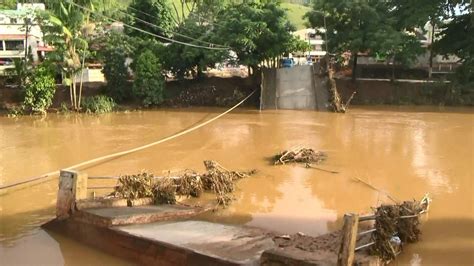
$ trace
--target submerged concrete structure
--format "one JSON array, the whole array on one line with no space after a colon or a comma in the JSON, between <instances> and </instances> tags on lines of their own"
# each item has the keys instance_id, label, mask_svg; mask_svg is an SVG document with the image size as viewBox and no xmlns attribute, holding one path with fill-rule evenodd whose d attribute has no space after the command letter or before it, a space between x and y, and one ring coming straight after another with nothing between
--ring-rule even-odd
<instances>
[{"instance_id":1,"label":"submerged concrete structure","mask_svg":"<svg viewBox=\"0 0 474 266\"><path fill-rule=\"evenodd\" d=\"M350 265L353 261L359 265L379 265L380 261L376 258L368 255L364 250L354 255L354 242L352 246L345 245L341 237L344 233L339 231L317 237L305 236L301 234L289 236L259 228L210 222L197 219L197 215L214 209L216 205L210 206L190 206L181 204L171 205L154 205L152 198L143 198L131 200L116 198L89 199L84 197L88 178L86 174L73 171L61 171L58 194L57 218L43 225L46 230L59 233L114 255L141 265ZM340 256L341 251L347 247L351 256ZM351 263L346 264L338 262L342 258Z\"/></svg>"}]
</instances>

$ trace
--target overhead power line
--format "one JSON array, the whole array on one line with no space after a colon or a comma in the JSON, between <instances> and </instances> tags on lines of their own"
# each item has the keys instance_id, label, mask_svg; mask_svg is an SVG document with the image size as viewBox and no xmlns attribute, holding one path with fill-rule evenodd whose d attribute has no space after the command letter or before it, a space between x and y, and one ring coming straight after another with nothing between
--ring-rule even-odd
<instances>
[{"instance_id":1,"label":"overhead power line","mask_svg":"<svg viewBox=\"0 0 474 266\"><path fill-rule=\"evenodd\" d=\"M156 34L136 27L125 23L116 19L114 19L108 16L101 14L98 13L88 8L73 2L69 1L66 1L69 3L88 12L96 14L114 22L122 23L124 26L132 29L149 35L166 41L176 43L187 46L198 48L213 50L227 50L231 49L227 47L221 47L205 46L189 43L176 40Z\"/></svg>"},{"instance_id":2,"label":"overhead power line","mask_svg":"<svg viewBox=\"0 0 474 266\"><path fill-rule=\"evenodd\" d=\"M159 18L155 16L143 11L132 7L133 6L128 6L128 8L138 12L151 18L159 19ZM201 20L210 24L214 24L213 22L201 16L194 14L197 18ZM188 15L189 16L191 13L188 14Z\"/></svg>"},{"instance_id":3,"label":"overhead power line","mask_svg":"<svg viewBox=\"0 0 474 266\"><path fill-rule=\"evenodd\" d=\"M194 16L201 21L203 21L207 23L212 26L213 29L217 28L222 25L218 24L216 24L212 21L196 14L193 14L193 16ZM157 19L161 19L156 16L152 15L148 13L132 7L130 6L128 6L128 8L138 12L151 18ZM232 48L227 46L221 45L218 46L227 47L231 49ZM176 33L174 34L180 35L182 35L178 33ZM187 16L189 17L189 16L191 13ZM124 12L123 10L122 12ZM203 42L202 40L201 42Z\"/></svg>"},{"instance_id":4,"label":"overhead power line","mask_svg":"<svg viewBox=\"0 0 474 266\"><path fill-rule=\"evenodd\" d=\"M167 31L169 32L175 35L188 39L207 44L211 45L215 47L230 48L230 47L222 45L209 42L202 40L176 32L171 31ZM166 31L157 25L139 18L121 10L118 11L122 13L145 24L153 27L163 31ZM158 18L134 8L130 7L132 9L156 19L158 19Z\"/></svg>"}]
</instances>

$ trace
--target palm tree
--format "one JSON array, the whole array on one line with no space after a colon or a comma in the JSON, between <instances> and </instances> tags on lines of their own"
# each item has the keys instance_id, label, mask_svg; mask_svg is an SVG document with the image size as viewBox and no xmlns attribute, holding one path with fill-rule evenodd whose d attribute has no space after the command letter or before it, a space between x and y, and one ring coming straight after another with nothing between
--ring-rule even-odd
<instances>
[{"instance_id":1,"label":"palm tree","mask_svg":"<svg viewBox=\"0 0 474 266\"><path fill-rule=\"evenodd\" d=\"M85 58L85 52L88 48L88 44L85 38L83 29L87 25L86 17L88 17L83 10L75 6L69 2L58 0L50 0L48 4L49 10L43 13L42 18L43 20L41 24L44 35L44 40L56 48L52 56L53 60L57 61L63 75L63 83L69 87L71 105L74 110L80 110L80 100L82 92L82 70L84 66L84 59L81 60L80 51ZM81 84L79 94L76 88L76 75L81 72L80 80ZM79 4L92 6L91 0L86 0Z\"/></svg>"}]
</instances>

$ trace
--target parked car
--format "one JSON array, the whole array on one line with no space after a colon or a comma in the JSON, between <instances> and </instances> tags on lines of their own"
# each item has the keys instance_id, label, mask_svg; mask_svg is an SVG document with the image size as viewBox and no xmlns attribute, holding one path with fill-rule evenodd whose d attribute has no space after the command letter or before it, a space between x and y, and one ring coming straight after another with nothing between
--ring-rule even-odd
<instances>
[{"instance_id":1,"label":"parked car","mask_svg":"<svg viewBox=\"0 0 474 266\"><path fill-rule=\"evenodd\" d=\"M281 66L284 68L290 68L294 66L295 64L295 62L293 58L286 58L281 60Z\"/></svg>"}]
</instances>

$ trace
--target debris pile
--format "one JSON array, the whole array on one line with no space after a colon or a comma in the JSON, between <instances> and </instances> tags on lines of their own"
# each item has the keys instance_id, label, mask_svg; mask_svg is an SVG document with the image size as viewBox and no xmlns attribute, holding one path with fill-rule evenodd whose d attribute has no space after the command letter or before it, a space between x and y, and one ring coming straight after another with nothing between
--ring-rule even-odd
<instances>
[{"instance_id":1,"label":"debris pile","mask_svg":"<svg viewBox=\"0 0 474 266\"><path fill-rule=\"evenodd\" d=\"M215 161L209 160L205 160L204 164L206 168L206 172L202 174L189 170L186 171L180 175L173 177L154 177L152 173L142 172L136 175L124 175L119 178L118 183L112 196L123 198L130 200L142 197L153 197L156 204L175 204L177 201L175 196L199 197L203 191L213 192L216 196L218 205L227 206L232 199L231 193L235 190L235 181L249 176L257 172L254 170L245 172L233 171L228 170Z\"/></svg>"},{"instance_id":2,"label":"debris pile","mask_svg":"<svg viewBox=\"0 0 474 266\"><path fill-rule=\"evenodd\" d=\"M293 163L304 163L308 164L313 163L318 164L325 160L327 157L326 153L319 151L317 152L312 149L308 148L297 148L295 149L287 150L280 153L274 156L274 164L276 165L280 164Z\"/></svg>"},{"instance_id":3,"label":"debris pile","mask_svg":"<svg viewBox=\"0 0 474 266\"><path fill-rule=\"evenodd\" d=\"M420 202L414 201L406 201L401 204L387 205L382 205L375 210L375 227L376 231L372 233L371 238L374 243L370 248L369 251L372 255L376 255L386 262L393 260L398 254L404 244L409 243L417 242L421 233L420 229L418 227L420 223L419 219L419 215L427 211L429 206L430 200L428 196L425 196Z\"/></svg>"},{"instance_id":4,"label":"debris pile","mask_svg":"<svg viewBox=\"0 0 474 266\"><path fill-rule=\"evenodd\" d=\"M117 186L115 188L114 192L112 192L112 196L116 197L125 198L129 200L133 200L138 198L149 197L153 197L154 182L154 178L152 174L142 171L141 173L134 175L128 175L120 176L118 180Z\"/></svg>"},{"instance_id":5,"label":"debris pile","mask_svg":"<svg viewBox=\"0 0 474 266\"><path fill-rule=\"evenodd\" d=\"M217 201L219 205L227 206L230 201L232 201L231 193L234 191L234 181L247 177L256 173L255 169L246 172L230 171L225 168L216 162L211 160L204 161L207 172L202 175L202 181L204 189L212 191L217 195Z\"/></svg>"}]
</instances>

